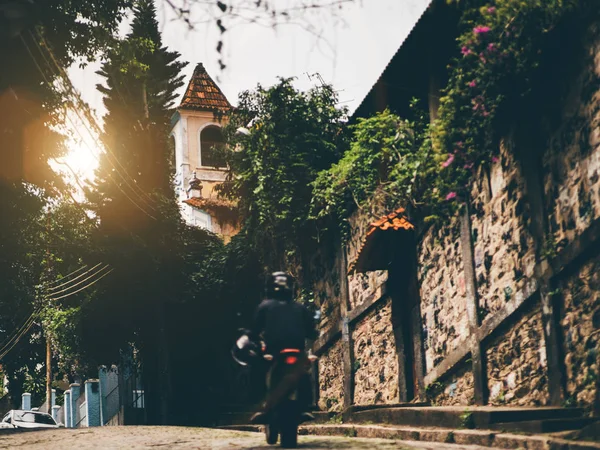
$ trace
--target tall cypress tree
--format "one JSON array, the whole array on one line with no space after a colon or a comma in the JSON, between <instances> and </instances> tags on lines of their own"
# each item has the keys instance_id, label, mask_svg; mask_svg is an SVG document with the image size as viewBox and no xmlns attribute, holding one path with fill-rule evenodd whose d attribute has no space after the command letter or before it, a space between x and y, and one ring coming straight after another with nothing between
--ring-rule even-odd
<instances>
[{"instance_id":1,"label":"tall cypress tree","mask_svg":"<svg viewBox=\"0 0 600 450\"><path fill-rule=\"evenodd\" d=\"M104 140L110 150L101 161L99 172L99 192L112 201L122 200L128 210L131 200L125 196L142 196L139 203L143 206L145 197L139 193L138 187L147 194L157 191L164 196L171 196L169 157L167 138L177 89L183 85L181 70L188 64L178 60L181 54L169 50L163 45L156 18L156 10L152 0L138 0L135 4L131 30L123 40L116 40L111 50L107 52L106 60L98 74L105 78L105 85L98 85L97 89L105 95L104 102L108 112L105 117ZM136 188L129 187L124 177L131 183L135 182Z\"/></svg>"},{"instance_id":2,"label":"tall cypress tree","mask_svg":"<svg viewBox=\"0 0 600 450\"><path fill-rule=\"evenodd\" d=\"M169 370L167 341L165 327L166 302L181 298L185 285L184 229L171 185L171 169L168 135L176 89L183 85L183 76L179 74L186 63L179 61L180 53L169 51L162 43L153 0L138 0L134 5L134 18L131 29L124 39L116 39L98 73L106 80L96 88L103 94L107 113L102 137L108 150L100 160L96 189L90 196L100 220L99 238L105 251L103 259L115 269L101 302L90 306L90 314L105 330L97 329L97 336L109 332L115 346L133 340L142 352L146 401L150 423L165 423L168 416L169 386L168 374ZM125 331L117 337L116 328ZM95 341L93 332L88 341Z\"/></svg>"}]
</instances>

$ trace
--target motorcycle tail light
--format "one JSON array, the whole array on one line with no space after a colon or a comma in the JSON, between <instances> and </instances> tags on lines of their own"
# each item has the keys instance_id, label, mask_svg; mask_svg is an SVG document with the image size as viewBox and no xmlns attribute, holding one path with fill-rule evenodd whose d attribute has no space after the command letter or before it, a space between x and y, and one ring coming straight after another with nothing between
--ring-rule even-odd
<instances>
[{"instance_id":1,"label":"motorcycle tail light","mask_svg":"<svg viewBox=\"0 0 600 450\"><path fill-rule=\"evenodd\" d=\"M285 359L285 363L291 365L295 364L296 363L298 358L295 356L287 356Z\"/></svg>"}]
</instances>

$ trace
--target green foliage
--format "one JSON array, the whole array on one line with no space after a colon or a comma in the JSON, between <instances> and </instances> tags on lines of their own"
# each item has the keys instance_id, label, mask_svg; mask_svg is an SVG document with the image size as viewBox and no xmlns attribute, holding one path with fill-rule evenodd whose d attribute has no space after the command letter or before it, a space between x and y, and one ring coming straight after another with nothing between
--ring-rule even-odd
<instances>
[{"instance_id":1,"label":"green foliage","mask_svg":"<svg viewBox=\"0 0 600 450\"><path fill-rule=\"evenodd\" d=\"M425 115L421 112L416 112L414 121L403 120L387 110L368 119L360 119L357 125L353 126L353 135L349 149L340 160L330 168L321 172L313 184L312 217L318 219L333 217L335 226L343 230L346 235L348 231L347 218L357 209L365 208L376 193L383 195L389 205L416 205L423 201L423 179L433 170L430 142L428 138L429 127Z\"/></svg>"},{"instance_id":2,"label":"green foliage","mask_svg":"<svg viewBox=\"0 0 600 450\"><path fill-rule=\"evenodd\" d=\"M467 195L470 181L478 167L488 165L498 157L498 133L504 130L499 126L511 107L531 89L532 72L536 70L540 62L542 44L546 36L578 2L574 0L498 0L482 6L476 2L466 2L463 6L462 32L458 39L461 55L452 63L449 81L442 97L439 118L434 126L433 137L436 158L446 166L437 179L437 187L443 195L464 199Z\"/></svg>"},{"instance_id":3,"label":"green foliage","mask_svg":"<svg viewBox=\"0 0 600 450\"><path fill-rule=\"evenodd\" d=\"M354 438L358 436L358 433L356 428L355 427L351 427L351 428L345 430L344 432L344 436L350 438Z\"/></svg>"},{"instance_id":4,"label":"green foliage","mask_svg":"<svg viewBox=\"0 0 600 450\"><path fill-rule=\"evenodd\" d=\"M498 138L504 131L502 127L503 120L531 88L532 73L539 67L544 40L563 18L580 3L574 0L529 1L517 0L498 0L484 5L479 1L456 1L462 12L461 30L458 40L460 55L449 67L449 81L443 93L438 119L430 127L423 114L416 113L414 120L401 119L387 111L359 121L353 128L353 137L348 150L340 161L327 170L321 172L313 184L312 217L323 222L329 219L347 235L348 231L347 219L357 209L366 208L375 196L381 196L389 207L412 206L426 225L456 210L469 195L470 183L479 167L488 165L498 157Z\"/></svg>"},{"instance_id":5,"label":"green foliage","mask_svg":"<svg viewBox=\"0 0 600 450\"><path fill-rule=\"evenodd\" d=\"M301 257L300 250L311 243L314 232L308 225L309 211L312 195L312 182L316 179L318 172L327 168L338 159L340 146L344 139L343 126L344 110L336 109L337 95L331 86L316 87L306 92L300 92L293 87L291 79L281 79L278 84L270 88L259 86L254 91L241 93L238 107L226 130L231 151L228 156L231 173L230 181L222 186L222 195L237 200L244 220L244 227L255 248L260 249L264 263L273 268L284 267L284 262ZM249 136L239 136L234 132L241 126L245 127L252 120Z\"/></svg>"},{"instance_id":6,"label":"green foliage","mask_svg":"<svg viewBox=\"0 0 600 450\"><path fill-rule=\"evenodd\" d=\"M83 374L88 368L84 366L85 362L80 353L81 349L80 336L81 338L80 319L80 307L61 307L54 305L50 305L43 310L42 319L42 323L46 338L50 336L59 369L62 373L73 374Z\"/></svg>"},{"instance_id":7,"label":"green foliage","mask_svg":"<svg viewBox=\"0 0 600 450\"><path fill-rule=\"evenodd\" d=\"M343 422L343 415L341 414L337 414L335 415L329 419L328 423L333 424L342 424Z\"/></svg>"},{"instance_id":8,"label":"green foliage","mask_svg":"<svg viewBox=\"0 0 600 450\"><path fill-rule=\"evenodd\" d=\"M461 428L470 429L475 428L474 417L472 412L467 409L460 415L461 427Z\"/></svg>"}]
</instances>

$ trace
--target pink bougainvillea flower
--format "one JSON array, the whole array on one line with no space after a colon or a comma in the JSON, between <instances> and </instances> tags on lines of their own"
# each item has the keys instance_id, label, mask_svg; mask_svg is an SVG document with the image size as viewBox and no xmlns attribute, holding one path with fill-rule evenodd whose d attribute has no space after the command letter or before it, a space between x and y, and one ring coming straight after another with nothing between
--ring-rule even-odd
<instances>
[{"instance_id":1,"label":"pink bougainvillea flower","mask_svg":"<svg viewBox=\"0 0 600 450\"><path fill-rule=\"evenodd\" d=\"M492 158L492 162L495 163L496 163L500 160L499 159L497 156L493 156Z\"/></svg>"},{"instance_id":2,"label":"pink bougainvillea flower","mask_svg":"<svg viewBox=\"0 0 600 450\"><path fill-rule=\"evenodd\" d=\"M489 43L487 47L488 52L494 52L496 49L496 47L494 43Z\"/></svg>"},{"instance_id":3,"label":"pink bougainvillea flower","mask_svg":"<svg viewBox=\"0 0 600 450\"><path fill-rule=\"evenodd\" d=\"M447 194L446 199L448 201L453 199L456 198L457 195L456 192L451 192Z\"/></svg>"},{"instance_id":4,"label":"pink bougainvillea flower","mask_svg":"<svg viewBox=\"0 0 600 450\"><path fill-rule=\"evenodd\" d=\"M488 7L487 11L490 15L491 14L495 13L496 9L495 7L491 6L492 7Z\"/></svg>"},{"instance_id":5,"label":"pink bougainvillea flower","mask_svg":"<svg viewBox=\"0 0 600 450\"><path fill-rule=\"evenodd\" d=\"M467 56L472 53L472 50L467 47L468 46L464 46L461 48L461 52L463 56Z\"/></svg>"},{"instance_id":6,"label":"pink bougainvillea flower","mask_svg":"<svg viewBox=\"0 0 600 450\"><path fill-rule=\"evenodd\" d=\"M463 148L464 146L464 145L463 141L459 141L456 143L456 147L459 148Z\"/></svg>"},{"instance_id":7,"label":"pink bougainvillea flower","mask_svg":"<svg viewBox=\"0 0 600 450\"><path fill-rule=\"evenodd\" d=\"M448 167L453 162L455 157L454 156L453 154L450 154L448 158L442 165L444 168Z\"/></svg>"},{"instance_id":8,"label":"pink bougainvillea flower","mask_svg":"<svg viewBox=\"0 0 600 450\"><path fill-rule=\"evenodd\" d=\"M479 56L480 61L484 64L488 63L487 62L487 60L483 54L482 52Z\"/></svg>"},{"instance_id":9,"label":"pink bougainvillea flower","mask_svg":"<svg viewBox=\"0 0 600 450\"><path fill-rule=\"evenodd\" d=\"M481 34L488 33L491 29L490 27L482 25L477 25L473 30L474 33L477 34Z\"/></svg>"},{"instance_id":10,"label":"pink bougainvillea flower","mask_svg":"<svg viewBox=\"0 0 600 450\"><path fill-rule=\"evenodd\" d=\"M472 80L472 81L468 83L468 86L472 88L476 87L477 84L475 80Z\"/></svg>"},{"instance_id":11,"label":"pink bougainvillea flower","mask_svg":"<svg viewBox=\"0 0 600 450\"><path fill-rule=\"evenodd\" d=\"M474 167L474 163L472 162L464 165L464 169L472 169Z\"/></svg>"}]
</instances>

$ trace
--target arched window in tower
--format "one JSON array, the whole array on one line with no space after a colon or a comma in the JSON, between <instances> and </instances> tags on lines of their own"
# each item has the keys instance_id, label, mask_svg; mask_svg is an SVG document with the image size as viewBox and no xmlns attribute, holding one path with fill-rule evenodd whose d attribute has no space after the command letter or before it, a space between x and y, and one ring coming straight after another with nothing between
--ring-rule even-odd
<instances>
[{"instance_id":1,"label":"arched window in tower","mask_svg":"<svg viewBox=\"0 0 600 450\"><path fill-rule=\"evenodd\" d=\"M202 129L200 136L200 166L205 167L223 168L226 167L224 156L224 141L221 129L217 126L211 125Z\"/></svg>"}]
</instances>

